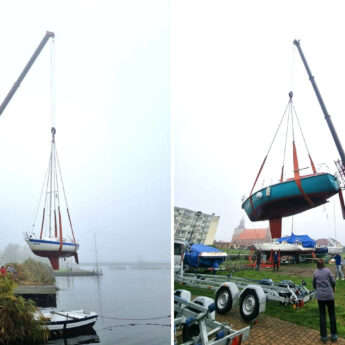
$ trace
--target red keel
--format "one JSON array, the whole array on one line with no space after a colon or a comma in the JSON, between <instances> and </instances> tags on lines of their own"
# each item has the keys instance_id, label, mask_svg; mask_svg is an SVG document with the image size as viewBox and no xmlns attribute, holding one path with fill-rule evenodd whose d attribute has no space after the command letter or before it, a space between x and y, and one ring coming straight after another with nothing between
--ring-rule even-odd
<instances>
[{"instance_id":1,"label":"red keel","mask_svg":"<svg viewBox=\"0 0 345 345\"><path fill-rule=\"evenodd\" d=\"M270 229L272 239L277 238L281 238L282 220L282 218L275 218L273 219L269 219Z\"/></svg>"},{"instance_id":2,"label":"red keel","mask_svg":"<svg viewBox=\"0 0 345 345\"><path fill-rule=\"evenodd\" d=\"M58 257L48 257L52 266L53 270L59 270L59 261Z\"/></svg>"}]
</instances>

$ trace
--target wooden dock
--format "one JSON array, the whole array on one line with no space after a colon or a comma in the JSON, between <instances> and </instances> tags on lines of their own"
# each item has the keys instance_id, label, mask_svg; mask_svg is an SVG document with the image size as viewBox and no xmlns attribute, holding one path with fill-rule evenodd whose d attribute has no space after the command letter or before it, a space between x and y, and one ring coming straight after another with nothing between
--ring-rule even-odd
<instances>
[{"instance_id":1,"label":"wooden dock","mask_svg":"<svg viewBox=\"0 0 345 345\"><path fill-rule=\"evenodd\" d=\"M56 293L57 289L55 285L19 285L14 291L15 295L20 296L24 298L33 300L38 307L56 307Z\"/></svg>"}]
</instances>

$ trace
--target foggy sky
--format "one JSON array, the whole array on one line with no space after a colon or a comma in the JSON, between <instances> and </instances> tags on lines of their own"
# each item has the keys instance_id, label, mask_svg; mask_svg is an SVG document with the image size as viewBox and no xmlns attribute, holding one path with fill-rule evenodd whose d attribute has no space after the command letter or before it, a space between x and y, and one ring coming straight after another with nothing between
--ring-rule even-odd
<instances>
[{"instance_id":1,"label":"foggy sky","mask_svg":"<svg viewBox=\"0 0 345 345\"><path fill-rule=\"evenodd\" d=\"M27 2L17 1L2 3L0 9L3 18L0 23L0 39L2 50L0 68L0 103L2 101L26 64L47 30L55 33L55 65L56 143L75 234L80 244L79 256L81 262L94 260L94 232L97 238L98 256L99 261L130 261L143 260L168 262L170 258L170 48L169 8L166 1L106 0L100 1L39 1ZM0 154L2 165L0 172L1 189L0 200L0 250L10 243L23 244L23 233L30 230L49 159L51 134L50 85L50 58L51 44L48 42L0 119Z\"/></svg>"},{"instance_id":2,"label":"foggy sky","mask_svg":"<svg viewBox=\"0 0 345 345\"><path fill-rule=\"evenodd\" d=\"M235 228L243 216L247 228L267 227L268 222L250 222L241 207L243 195L248 196L289 99L288 94L291 89L294 93L294 104L310 151L317 168L325 162L332 174L336 171L334 162L339 156L303 64L293 43L293 39L300 39L302 48L341 141L345 146L345 106L343 101L345 69L345 46L343 34L345 27L342 15L343 3L337 0L330 5L320 1L290 1L286 3L265 0L240 2L230 1L176 1L172 7L172 112L174 128L174 205L219 215L220 219L216 239L230 241ZM284 219L282 233L309 234L312 238L335 237L345 244L345 223L341 215L338 196L333 196L328 204L293 217L293 228L291 217ZM282 161L282 145L281 152L270 155L262 175L267 183L279 180ZM296 139L301 167L307 166L303 157L304 145L300 137ZM292 154L287 153L286 162L290 162L288 177L292 177ZM260 180L256 186L262 187ZM291 140L288 145L291 149Z\"/></svg>"}]
</instances>

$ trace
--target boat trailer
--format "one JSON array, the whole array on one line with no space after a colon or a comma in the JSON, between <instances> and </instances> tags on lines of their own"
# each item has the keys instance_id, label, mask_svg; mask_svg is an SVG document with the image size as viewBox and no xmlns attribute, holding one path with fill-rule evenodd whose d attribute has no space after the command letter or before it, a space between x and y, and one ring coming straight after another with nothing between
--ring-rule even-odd
<instances>
[{"instance_id":1,"label":"boat trailer","mask_svg":"<svg viewBox=\"0 0 345 345\"><path fill-rule=\"evenodd\" d=\"M239 305L241 317L246 321L250 321L254 319L261 313L265 312L266 306L266 301L276 301L284 305L292 304L294 308L301 307L306 303L315 298L316 293L315 290L307 290L305 281L300 285L295 284L289 280L284 280L279 282L275 282L271 279L263 279L259 280L221 275L193 274L184 273L183 275L175 274L175 281L188 286L214 290L215 292L215 301L216 311L221 314L225 314L232 308Z\"/></svg>"},{"instance_id":2,"label":"boat trailer","mask_svg":"<svg viewBox=\"0 0 345 345\"><path fill-rule=\"evenodd\" d=\"M187 345L240 345L242 341L246 340L249 336L251 326L248 326L240 330L235 330L225 324L215 321L215 304L213 299L208 297L200 296L196 298L191 302L190 300L191 296L190 292L186 290L176 290L174 297L174 310L175 316L174 320L175 330L175 340L174 344ZM182 330L182 343L177 343L176 330L178 329Z\"/></svg>"}]
</instances>

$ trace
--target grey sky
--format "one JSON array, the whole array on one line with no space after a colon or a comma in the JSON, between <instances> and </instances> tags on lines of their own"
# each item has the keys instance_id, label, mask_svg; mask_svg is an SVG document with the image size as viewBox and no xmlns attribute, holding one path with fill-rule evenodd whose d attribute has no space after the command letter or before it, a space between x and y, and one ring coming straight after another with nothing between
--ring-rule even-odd
<instances>
[{"instance_id":1,"label":"grey sky","mask_svg":"<svg viewBox=\"0 0 345 345\"><path fill-rule=\"evenodd\" d=\"M170 261L170 46L169 7L167 1L114 0L110 1L23 1L3 2L0 7L3 19L0 23L0 38L2 49L0 68L0 102L4 98L47 30L55 32L56 128L56 142L75 233L80 243L80 261L94 260L93 235L96 231L99 260L125 261L129 260ZM50 44L49 41L0 119L0 154L2 165L0 171L1 191L0 198L1 240L0 251L9 243L22 243L24 232L30 229L49 158L51 117L50 106Z\"/></svg>"},{"instance_id":2,"label":"grey sky","mask_svg":"<svg viewBox=\"0 0 345 345\"><path fill-rule=\"evenodd\" d=\"M172 109L174 128L174 205L221 215L216 239L230 240L234 229L244 215L248 228L267 226L268 222L252 224L241 208L241 197L249 193L288 101L288 92L292 89L295 93L294 104L315 164L327 163L332 174L336 171L333 161L339 157L313 90L299 55L292 43L294 39L299 39L341 141L345 146L345 106L343 101L345 70L345 55L343 5L341 1L332 2L332 6L321 1L291 1L287 2L267 1L210 1L174 1L172 9ZM298 234L309 234L312 238L334 237L335 225L338 239L345 243L345 222L341 216L337 195L328 204L294 217L294 232ZM272 153L263 175L266 179L279 178L282 158L280 154ZM283 235L291 232L291 217L283 221ZM297 142L300 148L300 167L304 166L302 155L303 145L299 138ZM288 154L286 160L290 162L290 178L292 154Z\"/></svg>"}]
</instances>

